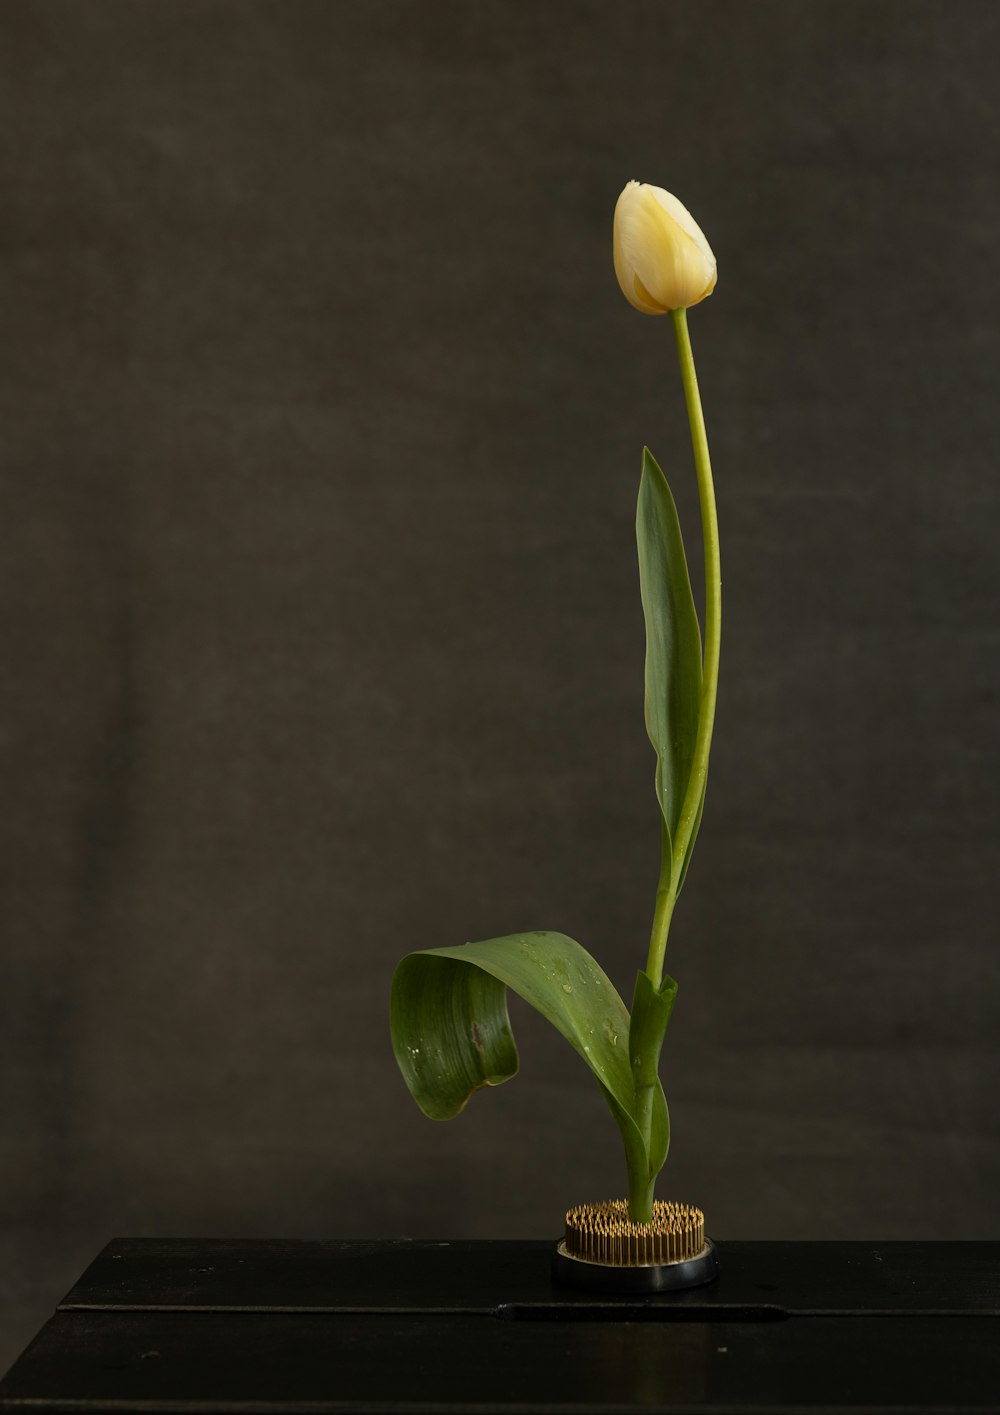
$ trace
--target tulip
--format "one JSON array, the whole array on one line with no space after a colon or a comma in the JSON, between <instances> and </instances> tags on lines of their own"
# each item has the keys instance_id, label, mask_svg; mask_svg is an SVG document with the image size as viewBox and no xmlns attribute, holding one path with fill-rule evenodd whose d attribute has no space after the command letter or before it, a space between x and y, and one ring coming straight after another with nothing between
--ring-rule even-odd
<instances>
[{"instance_id":1,"label":"tulip","mask_svg":"<svg viewBox=\"0 0 1000 1415\"><path fill-rule=\"evenodd\" d=\"M670 1136L669 1115L657 1067L678 984L664 970L668 931L701 822L715 714L721 635L721 578L717 514L707 438L687 324L687 309L713 292L717 262L701 230L678 200L663 189L632 181L622 191L613 217L614 265L621 288L632 305L646 313L671 315L691 433L702 520L705 560L705 634L701 635L675 502L664 475L648 450L644 450L636 520L640 590L646 626L645 722L656 757L654 780L659 807L660 871L645 969L638 971L631 1012L595 959L573 938L549 930L413 951L399 963L393 978L390 1020L394 1054L410 1093L428 1118L444 1121L458 1114L476 1090L501 1084L515 1075L520 1065L507 1007L508 989L543 1015L578 1052L599 1083L623 1139L628 1177L628 1217L640 1230L654 1224L654 1181L666 1158Z\"/></svg>"},{"instance_id":2,"label":"tulip","mask_svg":"<svg viewBox=\"0 0 1000 1415\"><path fill-rule=\"evenodd\" d=\"M692 216L674 195L659 187L630 180L624 188L616 204L613 227L613 254L615 271L623 293L634 307L648 314L660 315L695 305L712 293L716 283L717 263L706 238Z\"/></svg>"}]
</instances>

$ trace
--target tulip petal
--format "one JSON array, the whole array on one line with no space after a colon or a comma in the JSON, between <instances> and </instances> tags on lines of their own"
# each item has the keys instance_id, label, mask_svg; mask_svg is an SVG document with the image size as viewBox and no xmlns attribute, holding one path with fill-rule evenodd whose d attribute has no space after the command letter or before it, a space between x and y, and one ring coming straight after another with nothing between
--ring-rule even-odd
<instances>
[{"instance_id":1,"label":"tulip petal","mask_svg":"<svg viewBox=\"0 0 1000 1415\"><path fill-rule=\"evenodd\" d=\"M658 304L646 288L637 274L633 274L633 285L637 298L640 303L638 307L643 308L649 313L664 314L669 313L668 309Z\"/></svg>"},{"instance_id":2,"label":"tulip petal","mask_svg":"<svg viewBox=\"0 0 1000 1415\"><path fill-rule=\"evenodd\" d=\"M711 268L700 246L673 218L651 192L643 196L642 221L635 224L644 239L637 246L633 263L637 272L654 299L671 309L688 307L702 298L711 279Z\"/></svg>"},{"instance_id":3,"label":"tulip petal","mask_svg":"<svg viewBox=\"0 0 1000 1415\"><path fill-rule=\"evenodd\" d=\"M625 220L622 213L623 205L627 207L631 202L630 188L637 187L637 183L629 183L619 198L616 208L613 227L613 259L616 276L621 289L629 303L642 312L657 315L668 313L666 308L656 303L637 276L632 264L626 260L622 246L622 230Z\"/></svg>"},{"instance_id":4,"label":"tulip petal","mask_svg":"<svg viewBox=\"0 0 1000 1415\"><path fill-rule=\"evenodd\" d=\"M715 266L715 258L710 246L701 229L691 214L673 194L660 187L647 184L646 190L654 197L659 204L676 223L701 249L709 265Z\"/></svg>"}]
</instances>

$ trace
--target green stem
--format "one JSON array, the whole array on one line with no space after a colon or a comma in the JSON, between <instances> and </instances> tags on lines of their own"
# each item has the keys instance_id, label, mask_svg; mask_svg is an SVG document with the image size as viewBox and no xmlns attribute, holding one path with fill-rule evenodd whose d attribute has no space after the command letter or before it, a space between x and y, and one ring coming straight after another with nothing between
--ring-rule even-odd
<instances>
[{"instance_id":1,"label":"green stem","mask_svg":"<svg viewBox=\"0 0 1000 1415\"><path fill-rule=\"evenodd\" d=\"M647 1169L644 1165L641 1171L629 1169L629 1217L633 1223L647 1224L652 1223L655 1176L650 1176Z\"/></svg>"},{"instance_id":2,"label":"green stem","mask_svg":"<svg viewBox=\"0 0 1000 1415\"><path fill-rule=\"evenodd\" d=\"M636 1123L643 1138L642 1162L634 1170L629 1166L629 1215L634 1223L651 1223L653 1215L652 1209L656 1174L650 1174L648 1157L651 1131L654 1086L636 1086Z\"/></svg>"},{"instance_id":3,"label":"green stem","mask_svg":"<svg viewBox=\"0 0 1000 1415\"><path fill-rule=\"evenodd\" d=\"M662 981L664 954L681 871L691 842L706 782L716 706L721 639L721 568L717 514L709 451L685 309L671 311L690 426L703 530L705 574L705 625L702 690L692 767L672 845L672 858L664 851L646 971L658 987Z\"/></svg>"},{"instance_id":4,"label":"green stem","mask_svg":"<svg viewBox=\"0 0 1000 1415\"><path fill-rule=\"evenodd\" d=\"M664 954L671 919L677 896L673 884L673 869L669 853L664 848L660 877L658 884L646 971L657 988L662 981Z\"/></svg>"}]
</instances>

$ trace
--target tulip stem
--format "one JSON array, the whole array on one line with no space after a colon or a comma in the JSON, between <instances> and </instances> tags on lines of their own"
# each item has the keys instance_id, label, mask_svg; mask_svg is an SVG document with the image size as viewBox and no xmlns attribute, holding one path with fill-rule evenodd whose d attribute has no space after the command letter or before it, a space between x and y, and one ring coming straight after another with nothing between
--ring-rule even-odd
<instances>
[{"instance_id":1,"label":"tulip stem","mask_svg":"<svg viewBox=\"0 0 1000 1415\"><path fill-rule=\"evenodd\" d=\"M671 310L691 433L703 529L705 576L705 625L701 700L691 771L669 857L663 860L646 971L658 988L661 984L667 936L684 864L696 831L705 790L715 715L721 641L721 568L717 512L707 437L685 309Z\"/></svg>"}]
</instances>

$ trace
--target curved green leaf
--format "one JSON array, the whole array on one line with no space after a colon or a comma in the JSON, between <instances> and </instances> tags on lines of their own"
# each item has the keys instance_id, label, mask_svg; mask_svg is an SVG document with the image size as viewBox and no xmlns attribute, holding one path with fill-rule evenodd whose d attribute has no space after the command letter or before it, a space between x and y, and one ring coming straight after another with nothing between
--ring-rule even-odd
<instances>
[{"instance_id":1,"label":"curved green leaf","mask_svg":"<svg viewBox=\"0 0 1000 1415\"><path fill-rule=\"evenodd\" d=\"M448 1119L460 1112L472 1094L484 1085L497 1085L515 1075L520 1064L507 1012L506 989L512 988L562 1033L591 1069L621 1132L629 1175L630 1201L641 1214L652 1201L652 1182L665 1160L669 1144L669 1114L657 1071L660 1048L677 986L669 977L658 990L645 972L638 975L632 1019L610 980L588 952L568 936L551 932L535 932L409 954L397 967L392 987L391 1026L394 1053L407 1085L421 1109L432 1119Z\"/></svg>"},{"instance_id":2,"label":"curved green leaf","mask_svg":"<svg viewBox=\"0 0 1000 1415\"><path fill-rule=\"evenodd\" d=\"M649 450L644 449L636 522L641 594L646 627L645 716L648 735L657 755L656 790L667 833L673 842L690 775L697 733L702 687L702 652L701 637L675 504L665 477Z\"/></svg>"},{"instance_id":3,"label":"curved green leaf","mask_svg":"<svg viewBox=\"0 0 1000 1415\"><path fill-rule=\"evenodd\" d=\"M432 1119L448 1119L460 1112L473 1092L485 1085L498 1085L516 1074L520 1063L509 1021L504 984L471 963L417 953L402 959L394 976L391 1001L391 1032L396 1059L410 1090L421 1109Z\"/></svg>"},{"instance_id":4,"label":"curved green leaf","mask_svg":"<svg viewBox=\"0 0 1000 1415\"><path fill-rule=\"evenodd\" d=\"M504 988L509 987L550 1021L580 1054L610 1098L630 1118L634 1111L634 1088L628 1050L629 1015L614 985L587 951L564 934L543 931L412 953L400 961L393 979L391 1010L392 1041L397 1062L417 1105L432 1119L447 1119L457 1114L480 1086L500 1084L518 1071L518 1057L508 1017Z\"/></svg>"}]
</instances>

